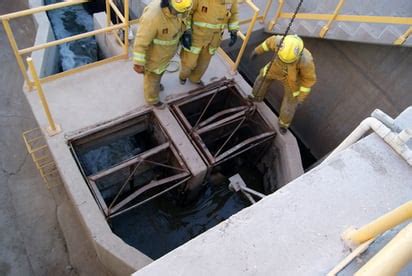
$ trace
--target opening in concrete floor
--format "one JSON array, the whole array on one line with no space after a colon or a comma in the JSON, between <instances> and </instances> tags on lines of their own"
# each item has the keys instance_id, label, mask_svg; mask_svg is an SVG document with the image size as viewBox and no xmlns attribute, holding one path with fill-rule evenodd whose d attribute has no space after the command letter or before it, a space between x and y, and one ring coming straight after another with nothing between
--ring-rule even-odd
<instances>
[{"instance_id":1,"label":"opening in concrete floor","mask_svg":"<svg viewBox=\"0 0 412 276\"><path fill-rule=\"evenodd\" d=\"M103 129L71 141L73 153L96 201L105 215L112 231L129 244L153 259L157 259L246 207L251 205L250 199L240 192L229 190L230 178L238 174L249 188L264 194L272 193L277 187L276 170L277 151L272 144L276 133L263 119L256 107L245 100L231 81L224 81L213 85L179 100L172 105L173 112L192 143L207 166L207 175L193 200L187 200L189 192L186 185L191 176L186 166L160 122L152 112L147 112L127 121Z\"/></svg>"}]
</instances>

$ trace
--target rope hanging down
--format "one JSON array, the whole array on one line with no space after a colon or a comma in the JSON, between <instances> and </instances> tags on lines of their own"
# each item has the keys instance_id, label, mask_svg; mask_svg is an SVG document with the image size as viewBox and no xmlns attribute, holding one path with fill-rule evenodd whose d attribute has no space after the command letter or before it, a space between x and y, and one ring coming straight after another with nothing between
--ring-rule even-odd
<instances>
[{"instance_id":1,"label":"rope hanging down","mask_svg":"<svg viewBox=\"0 0 412 276\"><path fill-rule=\"evenodd\" d=\"M269 72L272 66L274 61L277 57L277 55L280 49L281 44L282 45L285 38L288 34L290 29L301 6L303 2L303 0L300 0L288 25L282 38L277 46L276 52L274 53L273 57L269 63L269 65L267 71L268 72ZM264 82L265 82L267 75L266 73L263 77L263 80L260 82L259 87L256 91L260 91Z\"/></svg>"}]
</instances>

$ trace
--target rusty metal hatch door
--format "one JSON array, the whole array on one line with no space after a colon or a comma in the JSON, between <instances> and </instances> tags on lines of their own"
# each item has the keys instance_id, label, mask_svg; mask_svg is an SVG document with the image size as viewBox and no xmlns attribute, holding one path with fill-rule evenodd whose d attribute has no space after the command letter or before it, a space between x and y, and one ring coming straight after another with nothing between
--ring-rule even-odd
<instances>
[{"instance_id":1,"label":"rusty metal hatch door","mask_svg":"<svg viewBox=\"0 0 412 276\"><path fill-rule=\"evenodd\" d=\"M274 138L276 134L275 130L267 124L254 104L249 102L242 96L233 80L222 79L190 94L186 97L178 100L171 105L172 112L184 129L187 135L207 164L211 167L215 166L230 159L254 148L264 143L270 143Z\"/></svg>"},{"instance_id":2,"label":"rusty metal hatch door","mask_svg":"<svg viewBox=\"0 0 412 276\"><path fill-rule=\"evenodd\" d=\"M80 167L90 189L106 218L112 218L133 209L154 198L168 191L184 184L191 176L190 172L171 141L153 112L148 112L139 115L135 118L88 135L84 137L70 141L71 148L75 158ZM122 152L111 150L116 146L125 142L125 137L135 142L139 139L145 142L140 143L134 148L127 148ZM104 165L97 166L96 164L102 164L101 158L107 159L111 162L104 162ZM97 150L105 154L94 155Z\"/></svg>"}]
</instances>

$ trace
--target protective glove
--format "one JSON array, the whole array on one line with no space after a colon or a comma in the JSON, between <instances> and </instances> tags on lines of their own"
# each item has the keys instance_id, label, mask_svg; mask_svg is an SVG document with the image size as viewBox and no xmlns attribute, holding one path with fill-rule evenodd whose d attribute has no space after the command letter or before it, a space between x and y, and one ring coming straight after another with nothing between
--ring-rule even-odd
<instances>
[{"instance_id":1,"label":"protective glove","mask_svg":"<svg viewBox=\"0 0 412 276\"><path fill-rule=\"evenodd\" d=\"M134 67L133 68L136 73L142 74L144 73L144 69L145 69L143 65L134 64Z\"/></svg>"},{"instance_id":2,"label":"protective glove","mask_svg":"<svg viewBox=\"0 0 412 276\"><path fill-rule=\"evenodd\" d=\"M234 31L230 31L230 40L229 47L231 47L236 43L237 39L237 31L233 30Z\"/></svg>"},{"instance_id":3,"label":"protective glove","mask_svg":"<svg viewBox=\"0 0 412 276\"><path fill-rule=\"evenodd\" d=\"M192 31L190 30L186 30L183 34L181 40L183 47L189 50L190 50L190 49L192 45Z\"/></svg>"},{"instance_id":4,"label":"protective glove","mask_svg":"<svg viewBox=\"0 0 412 276\"><path fill-rule=\"evenodd\" d=\"M249 59L252 61L256 59L257 55L258 55L254 49L250 55Z\"/></svg>"}]
</instances>

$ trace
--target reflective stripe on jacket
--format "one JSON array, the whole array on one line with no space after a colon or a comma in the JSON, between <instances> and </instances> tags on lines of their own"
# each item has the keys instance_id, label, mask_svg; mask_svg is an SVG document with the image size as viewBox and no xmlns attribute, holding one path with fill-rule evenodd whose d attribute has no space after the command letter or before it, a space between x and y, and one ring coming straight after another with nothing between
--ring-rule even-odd
<instances>
[{"instance_id":1,"label":"reflective stripe on jacket","mask_svg":"<svg viewBox=\"0 0 412 276\"><path fill-rule=\"evenodd\" d=\"M144 65L146 70L159 74L163 73L166 69L170 61L175 54L178 48L180 38L185 29L184 20L181 15L177 16L170 13L169 8L160 8L160 0L154 0L145 9L139 21L139 28L136 34L134 43L133 60L135 64Z\"/></svg>"},{"instance_id":2,"label":"reflective stripe on jacket","mask_svg":"<svg viewBox=\"0 0 412 276\"><path fill-rule=\"evenodd\" d=\"M188 19L189 24L192 28L192 48L190 52L199 54L201 48L208 47L209 49L209 53L214 54L217 48L219 48L222 38L222 33L224 29L233 30L239 30L238 13L238 0L193 0L193 7Z\"/></svg>"}]
</instances>

